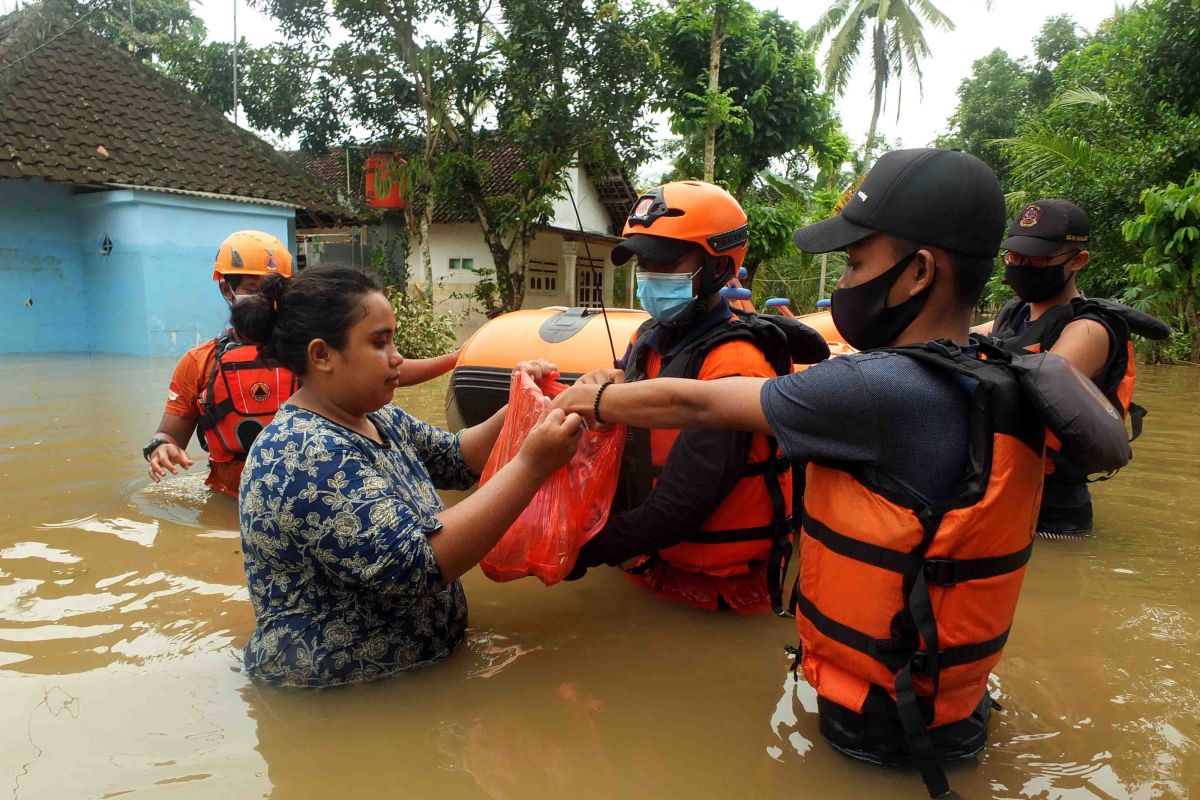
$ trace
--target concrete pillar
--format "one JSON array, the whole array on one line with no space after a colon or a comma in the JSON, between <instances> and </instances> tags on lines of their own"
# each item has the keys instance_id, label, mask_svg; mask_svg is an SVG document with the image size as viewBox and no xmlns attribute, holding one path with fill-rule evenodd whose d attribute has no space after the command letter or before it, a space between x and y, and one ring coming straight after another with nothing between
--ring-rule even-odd
<instances>
[{"instance_id":1,"label":"concrete pillar","mask_svg":"<svg viewBox=\"0 0 1200 800\"><path fill-rule=\"evenodd\" d=\"M564 273L563 278L563 283L565 295L565 305L569 307L576 305L577 301L577 273L576 269L578 246L578 242L571 240L563 240L562 244L563 264Z\"/></svg>"}]
</instances>

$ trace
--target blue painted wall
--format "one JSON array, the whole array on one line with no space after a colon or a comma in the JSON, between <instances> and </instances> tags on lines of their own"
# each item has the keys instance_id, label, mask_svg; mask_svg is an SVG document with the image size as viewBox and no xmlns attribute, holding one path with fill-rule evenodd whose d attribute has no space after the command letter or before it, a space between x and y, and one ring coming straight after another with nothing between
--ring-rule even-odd
<instances>
[{"instance_id":1,"label":"blue painted wall","mask_svg":"<svg viewBox=\"0 0 1200 800\"><path fill-rule=\"evenodd\" d=\"M78 351L87 338L86 298L78 240L78 215L68 187L37 181L0 181L0 352Z\"/></svg>"},{"instance_id":2,"label":"blue painted wall","mask_svg":"<svg viewBox=\"0 0 1200 800\"><path fill-rule=\"evenodd\" d=\"M0 181L0 352L105 352L155 356L178 355L220 332L228 319L228 308L212 279L212 264L219 243L232 232L243 229L260 229L293 243L294 211L286 209L136 190L72 193L69 188L40 181ZM106 236L113 243L110 255L101 254L101 245Z\"/></svg>"}]
</instances>

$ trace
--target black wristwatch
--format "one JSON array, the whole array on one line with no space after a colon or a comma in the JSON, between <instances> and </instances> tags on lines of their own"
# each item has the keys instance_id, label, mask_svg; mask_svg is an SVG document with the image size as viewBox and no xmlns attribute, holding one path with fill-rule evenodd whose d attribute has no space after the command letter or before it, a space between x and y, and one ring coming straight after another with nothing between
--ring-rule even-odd
<instances>
[{"instance_id":1,"label":"black wristwatch","mask_svg":"<svg viewBox=\"0 0 1200 800\"><path fill-rule=\"evenodd\" d=\"M163 444L169 444L170 442L160 437L155 436L142 449L142 453L145 460L148 462L154 451Z\"/></svg>"}]
</instances>

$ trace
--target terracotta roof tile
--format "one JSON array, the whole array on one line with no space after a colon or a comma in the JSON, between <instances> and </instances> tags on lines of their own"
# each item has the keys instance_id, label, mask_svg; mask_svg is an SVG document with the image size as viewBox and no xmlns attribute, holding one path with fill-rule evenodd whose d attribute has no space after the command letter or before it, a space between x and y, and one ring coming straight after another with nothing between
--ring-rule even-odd
<instances>
[{"instance_id":1,"label":"terracotta roof tile","mask_svg":"<svg viewBox=\"0 0 1200 800\"><path fill-rule=\"evenodd\" d=\"M0 18L0 176L45 179L81 185L127 184L277 201L299 206L300 224L357 220L353 211L340 205L334 192L252 134L230 123L219 113L155 70L43 3L27 7Z\"/></svg>"}]
</instances>

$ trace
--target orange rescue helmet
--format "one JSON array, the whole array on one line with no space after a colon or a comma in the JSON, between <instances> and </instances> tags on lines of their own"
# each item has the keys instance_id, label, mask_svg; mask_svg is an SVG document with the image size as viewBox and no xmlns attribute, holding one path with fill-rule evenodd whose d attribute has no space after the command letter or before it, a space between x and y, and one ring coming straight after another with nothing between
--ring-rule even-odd
<instances>
[{"instance_id":1,"label":"orange rescue helmet","mask_svg":"<svg viewBox=\"0 0 1200 800\"><path fill-rule=\"evenodd\" d=\"M245 230L233 233L224 240L220 246L214 264L213 280L220 280L229 275L267 275L276 273L289 278L293 270L292 256L285 244L278 238L262 231Z\"/></svg>"},{"instance_id":2,"label":"orange rescue helmet","mask_svg":"<svg viewBox=\"0 0 1200 800\"><path fill-rule=\"evenodd\" d=\"M742 265L748 250L749 228L746 214L736 199L722 187L700 181L679 181L665 184L642 195L635 203L627 219L622 235L628 238L611 251L614 264L623 264L633 255L659 262L675 260L686 251L677 244L683 242L698 245L711 256L732 258L734 272Z\"/></svg>"}]
</instances>

